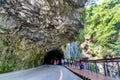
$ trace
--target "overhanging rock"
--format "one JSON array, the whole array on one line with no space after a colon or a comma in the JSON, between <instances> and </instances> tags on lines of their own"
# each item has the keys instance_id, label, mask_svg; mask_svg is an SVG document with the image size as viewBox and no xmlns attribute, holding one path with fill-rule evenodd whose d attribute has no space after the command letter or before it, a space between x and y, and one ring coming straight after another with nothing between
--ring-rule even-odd
<instances>
[{"instance_id":1,"label":"overhanging rock","mask_svg":"<svg viewBox=\"0 0 120 80\"><path fill-rule=\"evenodd\" d=\"M83 13L82 9L84 6L86 0L0 0L0 66L4 67L0 72L5 72L12 71L29 68L37 66L43 63L44 57L47 52L55 48L57 48L69 42L71 42L77 40L77 35L82 32L82 31L84 27L81 17Z\"/></svg>"},{"instance_id":2,"label":"overhanging rock","mask_svg":"<svg viewBox=\"0 0 120 80\"><path fill-rule=\"evenodd\" d=\"M11 31L17 31L18 35L20 38L24 38L30 40L40 47L49 48L47 49L54 47L62 45L69 42L73 41L77 39L76 35L78 35L81 31L83 28L83 23L81 19L82 13L83 15L82 9L84 6L86 0L7 0L3 0L1 1L2 7L2 15L6 15L8 18L6 19L12 21L8 24L12 24L11 26L6 28L9 29ZM14 26L13 24L14 23Z\"/></svg>"}]
</instances>

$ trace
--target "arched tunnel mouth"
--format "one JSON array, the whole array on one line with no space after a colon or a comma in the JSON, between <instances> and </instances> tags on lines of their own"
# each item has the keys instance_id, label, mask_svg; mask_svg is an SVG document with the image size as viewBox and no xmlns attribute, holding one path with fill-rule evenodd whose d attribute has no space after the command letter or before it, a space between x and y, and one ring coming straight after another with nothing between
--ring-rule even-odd
<instances>
[{"instance_id":1,"label":"arched tunnel mouth","mask_svg":"<svg viewBox=\"0 0 120 80\"><path fill-rule=\"evenodd\" d=\"M61 59L65 58L64 57L64 54L62 50L58 49L53 49L55 50L52 50L46 53L45 57L44 58L44 64L50 64L51 65L56 64L61 65Z\"/></svg>"}]
</instances>

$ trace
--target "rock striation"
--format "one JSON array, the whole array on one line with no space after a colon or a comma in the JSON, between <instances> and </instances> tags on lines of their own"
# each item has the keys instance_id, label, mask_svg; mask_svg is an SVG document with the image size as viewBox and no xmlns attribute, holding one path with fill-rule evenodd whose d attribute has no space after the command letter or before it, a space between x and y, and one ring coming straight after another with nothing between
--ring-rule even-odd
<instances>
[{"instance_id":1,"label":"rock striation","mask_svg":"<svg viewBox=\"0 0 120 80\"><path fill-rule=\"evenodd\" d=\"M83 14L83 8L86 1L87 0L0 0L0 47L0 51L2 55L0 61L0 66L3 65L8 67L6 68L12 68L9 70L13 70L13 66L16 67L20 66L18 65L19 61L22 65L19 68L19 69L23 68L28 68L28 66L33 67L42 62L44 54L45 53L50 50L55 48L59 47L64 44L70 42L77 40L77 35L81 33L84 27L84 25L81 19L81 17ZM12 59L13 56L17 58ZM18 56L18 61L14 61L17 59ZM30 65L27 63L31 62L31 64ZM10 55L6 57L7 54L9 54ZM12 65L7 65L9 63ZM12 64L17 63L14 65ZM8 60L5 59L7 58ZM10 62L9 60L10 57Z\"/></svg>"}]
</instances>

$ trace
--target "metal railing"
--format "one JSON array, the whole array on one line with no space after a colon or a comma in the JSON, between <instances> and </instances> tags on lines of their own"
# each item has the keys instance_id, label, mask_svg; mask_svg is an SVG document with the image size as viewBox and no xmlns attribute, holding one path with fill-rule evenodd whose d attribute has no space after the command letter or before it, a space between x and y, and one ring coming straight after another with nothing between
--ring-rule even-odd
<instances>
[{"instance_id":1,"label":"metal railing","mask_svg":"<svg viewBox=\"0 0 120 80\"><path fill-rule=\"evenodd\" d=\"M80 61L84 62L84 69L90 70L90 71L105 75L105 76L109 76L115 78L117 79L115 80L120 80L120 58L105 58L107 59L102 59L92 60L84 59L86 60L82 60Z\"/></svg>"}]
</instances>

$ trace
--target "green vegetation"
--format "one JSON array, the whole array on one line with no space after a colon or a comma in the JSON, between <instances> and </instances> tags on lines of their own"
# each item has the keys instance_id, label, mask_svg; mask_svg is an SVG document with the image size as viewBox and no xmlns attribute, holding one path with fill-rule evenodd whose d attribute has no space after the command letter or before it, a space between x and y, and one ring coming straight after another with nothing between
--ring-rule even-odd
<instances>
[{"instance_id":1,"label":"green vegetation","mask_svg":"<svg viewBox=\"0 0 120 80\"><path fill-rule=\"evenodd\" d=\"M85 14L84 18L85 26L84 33L84 37L89 35L90 37L92 46L90 46L90 52L91 54L94 53L99 55L97 56L102 57L105 55L120 56L120 0L106 0L106 2L101 5L93 5L92 7L88 8L85 9ZM98 48L100 49L96 51L94 50L97 48ZM82 36L81 34L80 36ZM97 51L101 51L99 52ZM97 53L101 53L99 54Z\"/></svg>"},{"instance_id":2,"label":"green vegetation","mask_svg":"<svg viewBox=\"0 0 120 80\"><path fill-rule=\"evenodd\" d=\"M83 29L82 21L79 19L81 15L82 11L83 10L78 10L79 8L83 8L86 1L87 0L79 0L75 1L67 0L41 0L15 0L0 0L0 73L19 70L24 69L31 68L42 64L44 59L43 59L47 52L55 48L57 48L64 44L68 42L75 41L77 37L76 35L78 35L79 29ZM81 24L80 28L79 24ZM66 48L66 47L67 46L63 47Z\"/></svg>"},{"instance_id":3,"label":"green vegetation","mask_svg":"<svg viewBox=\"0 0 120 80\"><path fill-rule=\"evenodd\" d=\"M41 52L41 49L40 49L32 42L24 38L19 39L21 38L17 37L19 36L17 32L15 33L11 31L8 32L6 28L6 30L1 29L2 26L5 26L5 23L4 25L2 20L0 23L1 28L0 26L0 73L11 72L9 71L14 71L18 70L23 69L34 67L40 65L42 62L43 56L44 58L43 52Z\"/></svg>"}]
</instances>

